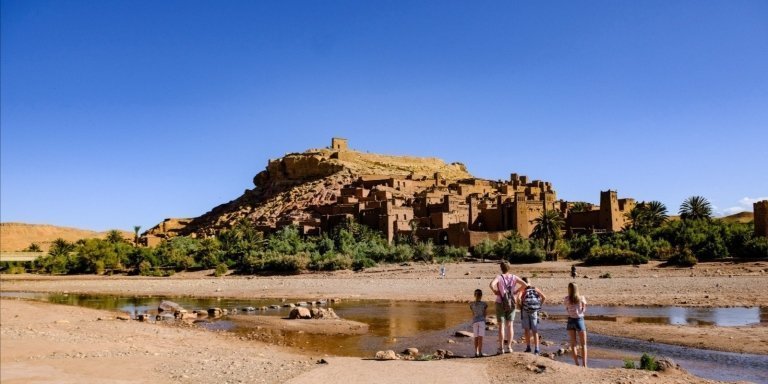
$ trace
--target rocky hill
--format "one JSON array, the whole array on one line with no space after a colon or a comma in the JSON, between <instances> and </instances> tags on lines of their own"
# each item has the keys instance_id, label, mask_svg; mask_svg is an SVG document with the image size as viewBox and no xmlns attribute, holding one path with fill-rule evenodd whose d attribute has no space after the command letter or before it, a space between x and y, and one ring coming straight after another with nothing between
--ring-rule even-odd
<instances>
[{"instance_id":1,"label":"rocky hill","mask_svg":"<svg viewBox=\"0 0 768 384\"><path fill-rule=\"evenodd\" d=\"M26 248L32 243L36 243L41 247L43 251L47 251L52 241L58 238L62 238L71 242L87 238L102 238L106 236L106 232L100 232L75 228L41 224L32 224L8 222L6 223L0 223L0 251L7 252L20 251ZM126 239L132 239L134 234L125 231L121 231Z\"/></svg>"},{"instance_id":2,"label":"rocky hill","mask_svg":"<svg viewBox=\"0 0 768 384\"><path fill-rule=\"evenodd\" d=\"M316 208L336 203L342 189L363 178L407 177L414 180L432 179L436 176L449 181L472 178L462 163L448 164L439 159L407 156L394 156L366 153L348 149L345 141L340 147L334 139L331 148L311 149L301 153L292 153L278 159L270 160L265 168L253 178L254 188L245 191L243 195L227 203L218 206L198 217L189 219L168 219L144 233L144 237L169 237L177 235L202 235L211 234L230 227L245 218L265 230L288 223L316 222L320 219Z\"/></svg>"}]
</instances>

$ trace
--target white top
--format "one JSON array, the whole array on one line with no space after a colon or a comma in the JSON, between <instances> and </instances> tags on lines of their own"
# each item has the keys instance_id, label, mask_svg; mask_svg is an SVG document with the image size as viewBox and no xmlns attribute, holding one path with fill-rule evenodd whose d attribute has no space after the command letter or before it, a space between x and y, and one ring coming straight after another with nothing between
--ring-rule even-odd
<instances>
[{"instance_id":1,"label":"white top","mask_svg":"<svg viewBox=\"0 0 768 384\"><path fill-rule=\"evenodd\" d=\"M571 302L568 296L566 296L563 301L564 304L569 317L572 318L583 318L585 313L586 305L586 300L584 296L580 296L579 302L575 304L571 303Z\"/></svg>"}]
</instances>

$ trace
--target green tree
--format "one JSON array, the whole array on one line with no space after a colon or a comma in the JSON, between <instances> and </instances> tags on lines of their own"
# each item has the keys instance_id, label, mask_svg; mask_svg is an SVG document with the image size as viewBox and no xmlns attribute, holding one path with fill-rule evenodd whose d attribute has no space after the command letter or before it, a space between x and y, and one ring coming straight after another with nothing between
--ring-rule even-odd
<instances>
[{"instance_id":1,"label":"green tree","mask_svg":"<svg viewBox=\"0 0 768 384\"><path fill-rule=\"evenodd\" d=\"M543 212L540 216L534 219L535 226L531 235L531 238L543 240L544 244L544 249L549 252L553 251L555 243L561 236L561 229L564 224L564 220L557 211L552 210Z\"/></svg>"},{"instance_id":2,"label":"green tree","mask_svg":"<svg viewBox=\"0 0 768 384\"><path fill-rule=\"evenodd\" d=\"M649 202L642 202L636 205L631 211L626 214L627 218L632 222L628 227L643 233L647 233L654 228L660 227L668 218L666 205L658 201L651 201Z\"/></svg>"},{"instance_id":3,"label":"green tree","mask_svg":"<svg viewBox=\"0 0 768 384\"><path fill-rule=\"evenodd\" d=\"M137 246L138 246L139 242L139 232L141 228L141 226L137 225L133 227L134 231L134 245Z\"/></svg>"},{"instance_id":4,"label":"green tree","mask_svg":"<svg viewBox=\"0 0 768 384\"><path fill-rule=\"evenodd\" d=\"M709 220L712 216L712 207L708 200L701 196L691 196L682 203L680 207L679 212L682 220L698 220L702 219Z\"/></svg>"},{"instance_id":5,"label":"green tree","mask_svg":"<svg viewBox=\"0 0 768 384\"><path fill-rule=\"evenodd\" d=\"M585 212L590 210L591 208L591 204L581 201L577 201L579 202L574 202L570 209L570 212Z\"/></svg>"},{"instance_id":6,"label":"green tree","mask_svg":"<svg viewBox=\"0 0 768 384\"><path fill-rule=\"evenodd\" d=\"M28 247L23 250L26 252L42 252L42 250L38 243L31 243Z\"/></svg>"},{"instance_id":7,"label":"green tree","mask_svg":"<svg viewBox=\"0 0 768 384\"><path fill-rule=\"evenodd\" d=\"M109 230L106 237L105 239L109 242L112 243L117 243L125 241L125 240L121 232L117 230Z\"/></svg>"}]
</instances>

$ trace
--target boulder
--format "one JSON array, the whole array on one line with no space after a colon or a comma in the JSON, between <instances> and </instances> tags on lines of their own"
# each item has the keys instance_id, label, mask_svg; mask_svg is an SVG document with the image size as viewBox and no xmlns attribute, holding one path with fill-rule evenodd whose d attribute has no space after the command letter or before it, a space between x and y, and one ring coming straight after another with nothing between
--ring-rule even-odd
<instances>
[{"instance_id":1,"label":"boulder","mask_svg":"<svg viewBox=\"0 0 768 384\"><path fill-rule=\"evenodd\" d=\"M675 361L670 358L664 357L660 357L662 358L657 359L656 364L657 362L657 370L662 371L673 370L677 370L681 369L679 365Z\"/></svg>"},{"instance_id":2,"label":"boulder","mask_svg":"<svg viewBox=\"0 0 768 384\"><path fill-rule=\"evenodd\" d=\"M274 305L270 305L269 308L272 309L278 309L281 307L278 305L272 304Z\"/></svg>"},{"instance_id":3,"label":"boulder","mask_svg":"<svg viewBox=\"0 0 768 384\"><path fill-rule=\"evenodd\" d=\"M474 335L472 332L464 331L459 331L455 332L455 334L456 337L474 337Z\"/></svg>"},{"instance_id":4,"label":"boulder","mask_svg":"<svg viewBox=\"0 0 768 384\"><path fill-rule=\"evenodd\" d=\"M150 315L145 313L144 314L140 314L137 316L137 320L141 322L145 322L150 320Z\"/></svg>"},{"instance_id":5,"label":"boulder","mask_svg":"<svg viewBox=\"0 0 768 384\"><path fill-rule=\"evenodd\" d=\"M378 360L398 360L398 357L396 353L392 350L387 350L385 351L378 351L375 355L375 359Z\"/></svg>"},{"instance_id":6,"label":"boulder","mask_svg":"<svg viewBox=\"0 0 768 384\"><path fill-rule=\"evenodd\" d=\"M192 313L184 312L185 313L181 313L177 318L181 320L196 319L197 319L198 315L196 313Z\"/></svg>"},{"instance_id":7,"label":"boulder","mask_svg":"<svg viewBox=\"0 0 768 384\"><path fill-rule=\"evenodd\" d=\"M294 308L296 305L292 303L286 303L288 304L284 304L283 307L288 308Z\"/></svg>"},{"instance_id":8,"label":"boulder","mask_svg":"<svg viewBox=\"0 0 768 384\"><path fill-rule=\"evenodd\" d=\"M209 316L216 317L218 317L222 316L222 309L220 308L209 308L207 312Z\"/></svg>"},{"instance_id":9,"label":"boulder","mask_svg":"<svg viewBox=\"0 0 768 384\"><path fill-rule=\"evenodd\" d=\"M402 354L410 356L417 356L419 353L418 349L413 347L412 347L405 349L402 353Z\"/></svg>"},{"instance_id":10,"label":"boulder","mask_svg":"<svg viewBox=\"0 0 768 384\"><path fill-rule=\"evenodd\" d=\"M311 313L310 314L310 310L304 307L298 307L292 309L289 315L289 319L310 319L313 317Z\"/></svg>"},{"instance_id":11,"label":"boulder","mask_svg":"<svg viewBox=\"0 0 768 384\"><path fill-rule=\"evenodd\" d=\"M252 307L246 307L242 308L243 311L248 312L252 312L256 311L256 308Z\"/></svg>"},{"instance_id":12,"label":"boulder","mask_svg":"<svg viewBox=\"0 0 768 384\"><path fill-rule=\"evenodd\" d=\"M155 321L171 321L175 320L175 318L173 314L169 313L165 313L161 314L158 314L155 319L157 320Z\"/></svg>"},{"instance_id":13,"label":"boulder","mask_svg":"<svg viewBox=\"0 0 768 384\"><path fill-rule=\"evenodd\" d=\"M338 319L338 316L332 308L312 308L310 311L312 318L319 319Z\"/></svg>"},{"instance_id":14,"label":"boulder","mask_svg":"<svg viewBox=\"0 0 768 384\"><path fill-rule=\"evenodd\" d=\"M158 311L159 313L166 312L174 313L183 309L180 305L174 302L167 300L162 300L158 307Z\"/></svg>"},{"instance_id":15,"label":"boulder","mask_svg":"<svg viewBox=\"0 0 768 384\"><path fill-rule=\"evenodd\" d=\"M439 349L434 353L435 360L436 359L444 359L449 358L454 356L453 352L449 350Z\"/></svg>"},{"instance_id":16,"label":"boulder","mask_svg":"<svg viewBox=\"0 0 768 384\"><path fill-rule=\"evenodd\" d=\"M195 314L199 317L207 317L208 315L208 311L206 310L193 310L192 314L193 313Z\"/></svg>"}]
</instances>

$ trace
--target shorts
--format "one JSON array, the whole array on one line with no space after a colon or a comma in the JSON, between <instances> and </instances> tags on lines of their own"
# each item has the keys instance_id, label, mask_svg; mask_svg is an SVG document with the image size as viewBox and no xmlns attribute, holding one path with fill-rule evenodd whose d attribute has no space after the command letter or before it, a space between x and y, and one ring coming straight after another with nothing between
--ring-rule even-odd
<instances>
[{"instance_id":1,"label":"shorts","mask_svg":"<svg viewBox=\"0 0 768 384\"><path fill-rule=\"evenodd\" d=\"M474 335L474 337L484 337L485 335L485 327L486 329L485 321L477 321L479 322L475 322L472 324L472 328Z\"/></svg>"},{"instance_id":2,"label":"shorts","mask_svg":"<svg viewBox=\"0 0 768 384\"><path fill-rule=\"evenodd\" d=\"M522 328L525 330L533 330L534 332L538 332L538 321L539 323L538 315L538 311L529 312L524 310L521 313L521 318Z\"/></svg>"},{"instance_id":3,"label":"shorts","mask_svg":"<svg viewBox=\"0 0 768 384\"><path fill-rule=\"evenodd\" d=\"M586 327L585 325L584 318L570 318L569 316L567 324L567 330L586 331Z\"/></svg>"},{"instance_id":4,"label":"shorts","mask_svg":"<svg viewBox=\"0 0 768 384\"><path fill-rule=\"evenodd\" d=\"M514 319L516 314L516 310L514 309L510 311L505 312L503 308L503 303L495 303L496 316L500 327L504 321L508 321L512 322Z\"/></svg>"}]
</instances>

